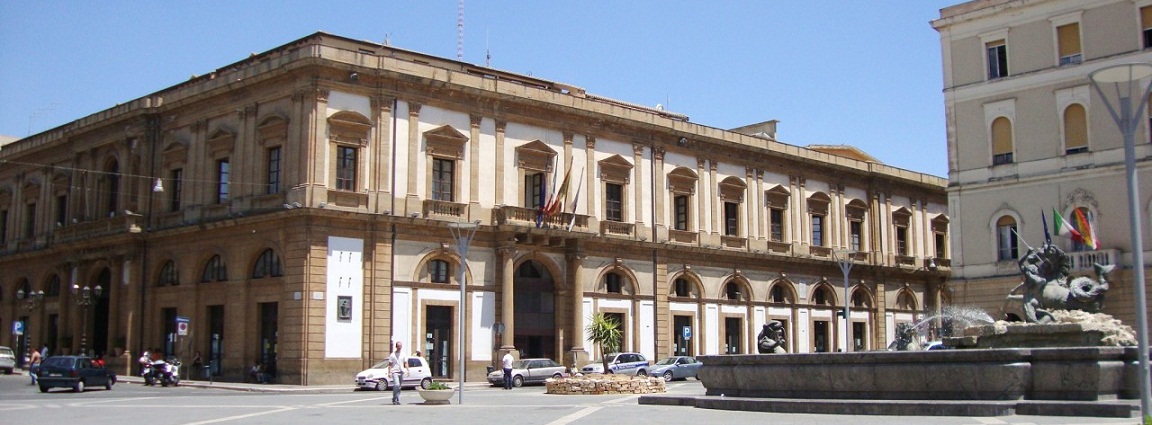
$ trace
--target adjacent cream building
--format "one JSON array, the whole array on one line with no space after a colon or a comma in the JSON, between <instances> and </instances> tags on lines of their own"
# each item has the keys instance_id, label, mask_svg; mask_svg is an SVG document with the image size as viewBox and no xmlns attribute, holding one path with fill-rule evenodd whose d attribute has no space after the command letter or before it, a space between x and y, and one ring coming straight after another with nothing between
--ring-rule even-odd
<instances>
[{"instance_id":1,"label":"adjacent cream building","mask_svg":"<svg viewBox=\"0 0 1152 425\"><path fill-rule=\"evenodd\" d=\"M300 384L350 383L356 372L386 357L394 340L428 358L437 379L458 379L461 332L467 380L482 380L486 369L504 350L579 366L600 355L583 332L593 313L608 313L623 325L622 350L638 351L653 359L673 354L755 353L756 334L769 319L785 322L791 352L885 348L897 323L922 322L948 301L950 222L943 178L885 166L849 146L799 147L777 142L774 120L729 131L693 123L684 115L593 95L578 87L319 32L151 94L3 146L0 163L0 338L66 353L90 348L121 368L144 348L184 356L199 350L221 379L240 380L257 360L273 366L277 382ZM466 258L460 258L451 232L461 224L478 224ZM854 250L849 297L833 252L840 247ZM68 289L74 285L102 288L87 308ZM850 331L837 311L851 302ZM24 336L14 335L12 322L24 322ZM539 215L540 205L555 205L551 214ZM16 296L44 291L42 300ZM459 280L467 283L462 304Z\"/></svg>"},{"instance_id":2,"label":"adjacent cream building","mask_svg":"<svg viewBox=\"0 0 1152 425\"><path fill-rule=\"evenodd\" d=\"M1122 136L1098 94L1091 89L1088 73L1111 65L1152 60L1152 0L980 0L944 8L932 25L939 32L942 47L949 157L948 215L952 218L953 276L949 284L955 304L978 306L998 317L1019 317L1019 306L1004 303L1005 295L1020 282L1017 260L1028 248L1045 242L1041 214L1046 214L1050 227L1054 209L1070 220L1077 210L1094 221L1101 247L1094 250L1053 234L1053 242L1074 257L1074 275L1091 275L1093 262L1120 265L1111 276L1105 311L1133 325L1136 306L1131 271L1133 256L1130 234ZM1146 121L1138 131L1136 149L1138 177L1142 184L1139 202L1143 223L1150 223L1149 207L1152 200L1152 135ZM1148 238L1150 228L1145 224L1142 237Z\"/></svg>"}]
</instances>

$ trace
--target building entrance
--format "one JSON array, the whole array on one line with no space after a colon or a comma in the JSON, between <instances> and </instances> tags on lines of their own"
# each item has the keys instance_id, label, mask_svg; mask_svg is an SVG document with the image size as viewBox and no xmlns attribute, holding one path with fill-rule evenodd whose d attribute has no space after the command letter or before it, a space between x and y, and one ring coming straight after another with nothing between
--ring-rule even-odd
<instances>
[{"instance_id":1,"label":"building entrance","mask_svg":"<svg viewBox=\"0 0 1152 425\"><path fill-rule=\"evenodd\" d=\"M531 260L522 264L517 268L514 278L514 345L520 352L522 358L537 357L557 359L555 312L556 301L552 276L542 264Z\"/></svg>"},{"instance_id":2,"label":"building entrance","mask_svg":"<svg viewBox=\"0 0 1152 425\"><path fill-rule=\"evenodd\" d=\"M425 314L426 319L425 328L424 355L428 361L433 377L450 377L452 373L453 355L454 351L453 344L454 338L452 337L453 307L443 306L427 306Z\"/></svg>"}]
</instances>

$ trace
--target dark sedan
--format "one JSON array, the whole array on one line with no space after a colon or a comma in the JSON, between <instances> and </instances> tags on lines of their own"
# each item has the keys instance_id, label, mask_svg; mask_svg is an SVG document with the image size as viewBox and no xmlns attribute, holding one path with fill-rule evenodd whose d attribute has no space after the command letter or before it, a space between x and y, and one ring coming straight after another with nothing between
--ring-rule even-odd
<instances>
[{"instance_id":1,"label":"dark sedan","mask_svg":"<svg viewBox=\"0 0 1152 425\"><path fill-rule=\"evenodd\" d=\"M697 378L697 374L702 364L699 360L689 356L671 356L660 360L652 366L649 372L650 376L659 376L667 381L671 381L675 379L686 379L690 377Z\"/></svg>"},{"instance_id":2,"label":"dark sedan","mask_svg":"<svg viewBox=\"0 0 1152 425\"><path fill-rule=\"evenodd\" d=\"M70 388L76 392L83 392L87 386L102 386L106 389L111 390L113 385L116 381L116 375L110 370L104 367L94 365L91 358L84 356L53 356L44 360L40 366L38 377L39 390L46 393L50 388L61 387Z\"/></svg>"}]
</instances>

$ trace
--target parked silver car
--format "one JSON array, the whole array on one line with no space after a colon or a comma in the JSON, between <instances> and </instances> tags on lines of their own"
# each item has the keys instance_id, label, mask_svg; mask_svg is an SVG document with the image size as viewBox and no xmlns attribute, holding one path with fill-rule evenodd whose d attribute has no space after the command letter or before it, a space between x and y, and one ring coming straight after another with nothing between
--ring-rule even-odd
<instances>
[{"instance_id":1,"label":"parked silver car","mask_svg":"<svg viewBox=\"0 0 1152 425\"><path fill-rule=\"evenodd\" d=\"M672 356L662 359L655 363L649 371L649 375L662 377L666 381L670 381L677 379L698 378L697 374L703 363L691 356Z\"/></svg>"},{"instance_id":2,"label":"parked silver car","mask_svg":"<svg viewBox=\"0 0 1152 425\"><path fill-rule=\"evenodd\" d=\"M0 370L3 370L5 374L12 374L16 364L16 358L12 349L4 346L0 346Z\"/></svg>"},{"instance_id":3,"label":"parked silver car","mask_svg":"<svg viewBox=\"0 0 1152 425\"><path fill-rule=\"evenodd\" d=\"M356 384L358 389L375 390L386 390L392 387L391 377L387 370L388 362L384 360L361 372L356 377ZM424 359L420 357L407 357L408 371L403 377L401 388L418 386L423 389L427 389L432 383L430 368Z\"/></svg>"},{"instance_id":4,"label":"parked silver car","mask_svg":"<svg viewBox=\"0 0 1152 425\"><path fill-rule=\"evenodd\" d=\"M512 385L515 387L520 387L524 384L529 383L541 383L550 378L562 378L565 374L566 368L555 361L547 358L530 358L518 360L513 363L512 376ZM494 386L502 386L504 377L502 369L497 369L488 374L487 380Z\"/></svg>"}]
</instances>

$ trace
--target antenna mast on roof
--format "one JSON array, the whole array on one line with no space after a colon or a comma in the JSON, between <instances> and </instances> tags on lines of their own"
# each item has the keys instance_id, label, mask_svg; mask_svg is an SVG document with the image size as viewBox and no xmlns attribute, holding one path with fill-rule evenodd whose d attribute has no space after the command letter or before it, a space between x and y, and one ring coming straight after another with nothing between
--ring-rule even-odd
<instances>
[{"instance_id":1,"label":"antenna mast on roof","mask_svg":"<svg viewBox=\"0 0 1152 425\"><path fill-rule=\"evenodd\" d=\"M458 3L457 37L457 59L462 61L463 57L464 35L464 0L459 0Z\"/></svg>"}]
</instances>

